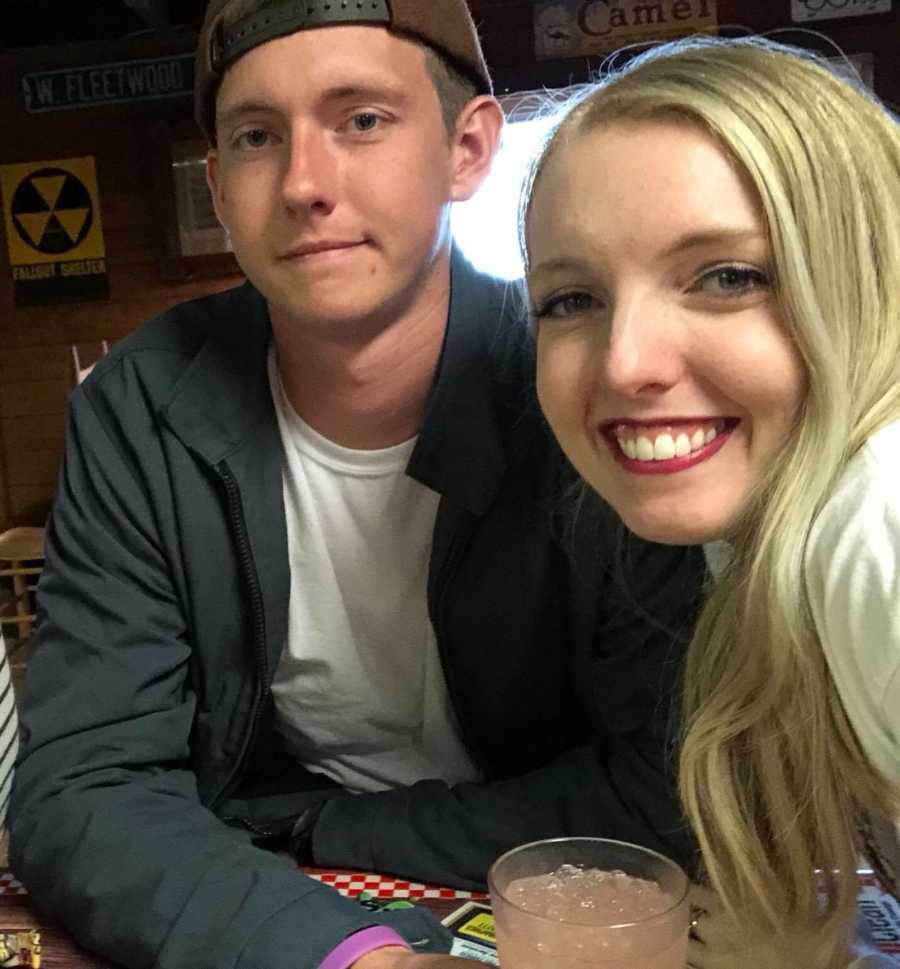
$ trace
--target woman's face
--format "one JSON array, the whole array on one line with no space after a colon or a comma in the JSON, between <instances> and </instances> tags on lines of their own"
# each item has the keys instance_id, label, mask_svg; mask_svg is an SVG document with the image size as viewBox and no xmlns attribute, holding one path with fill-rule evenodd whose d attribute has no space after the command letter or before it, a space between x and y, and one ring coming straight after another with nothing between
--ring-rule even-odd
<instances>
[{"instance_id":1,"label":"woman's face","mask_svg":"<svg viewBox=\"0 0 900 969\"><path fill-rule=\"evenodd\" d=\"M706 132L686 121L616 122L573 137L552 155L537 183L527 226L530 267L528 285L538 328L537 386L541 407L576 471L614 507L629 528L644 538L672 544L694 544L728 536L755 486L792 433L807 383L800 354L783 326L772 286L772 259L762 211L751 184Z\"/></svg>"}]
</instances>

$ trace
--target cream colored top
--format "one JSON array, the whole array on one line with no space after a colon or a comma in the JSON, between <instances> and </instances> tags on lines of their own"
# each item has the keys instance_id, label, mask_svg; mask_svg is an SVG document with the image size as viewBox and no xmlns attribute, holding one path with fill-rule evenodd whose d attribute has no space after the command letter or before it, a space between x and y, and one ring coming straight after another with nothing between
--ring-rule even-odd
<instances>
[{"instance_id":1,"label":"cream colored top","mask_svg":"<svg viewBox=\"0 0 900 969\"><path fill-rule=\"evenodd\" d=\"M829 666L849 719L865 752L886 777L900 785L900 422L894 422L873 435L849 463L836 488L814 523L805 556L807 590ZM885 868L900 872L900 819L875 819L871 830ZM866 943L864 922L861 918L856 957L847 969L877 969L900 966L899 960L878 953ZM727 543L715 542L704 547L711 574L718 575L728 557Z\"/></svg>"},{"instance_id":2,"label":"cream colored top","mask_svg":"<svg viewBox=\"0 0 900 969\"><path fill-rule=\"evenodd\" d=\"M806 556L808 593L833 677L858 738L873 762L887 777L900 784L900 421L878 431L851 460L837 487L813 525Z\"/></svg>"},{"instance_id":3,"label":"cream colored top","mask_svg":"<svg viewBox=\"0 0 900 969\"><path fill-rule=\"evenodd\" d=\"M887 778L900 785L900 422L894 422L873 435L849 463L835 490L814 524L806 552L807 586L815 620L821 636L829 666L851 724L871 760ZM900 870L900 823L878 825L878 850L895 874Z\"/></svg>"}]
</instances>

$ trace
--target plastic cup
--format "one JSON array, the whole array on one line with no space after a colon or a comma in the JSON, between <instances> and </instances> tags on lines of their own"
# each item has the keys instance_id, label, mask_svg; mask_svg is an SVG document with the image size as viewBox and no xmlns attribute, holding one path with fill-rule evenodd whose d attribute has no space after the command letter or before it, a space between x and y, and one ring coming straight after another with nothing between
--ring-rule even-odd
<instances>
[{"instance_id":1,"label":"plastic cup","mask_svg":"<svg viewBox=\"0 0 900 969\"><path fill-rule=\"evenodd\" d=\"M501 969L686 969L690 905L688 896L689 880L680 867L662 855L633 844L599 838L561 838L525 844L504 854L491 867L488 880L496 926L497 943ZM664 897L656 896L653 914L648 914L648 902L630 896L638 887L626 884L627 892L612 903L610 886L623 884L628 880L612 881L593 897L572 905L561 894L553 905L553 915L542 915L525 909L517 896L522 880L555 872L564 865L607 872L617 872L658 885Z\"/></svg>"}]
</instances>

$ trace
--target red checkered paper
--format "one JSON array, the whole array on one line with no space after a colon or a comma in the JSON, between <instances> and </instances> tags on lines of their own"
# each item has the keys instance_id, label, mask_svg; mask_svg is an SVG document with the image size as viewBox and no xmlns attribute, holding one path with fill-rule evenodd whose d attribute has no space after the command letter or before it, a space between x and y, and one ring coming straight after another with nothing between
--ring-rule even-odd
<instances>
[{"instance_id":1,"label":"red checkered paper","mask_svg":"<svg viewBox=\"0 0 900 969\"><path fill-rule=\"evenodd\" d=\"M23 885L9 872L2 872L0 875L0 895L26 895L27 892Z\"/></svg>"},{"instance_id":2,"label":"red checkered paper","mask_svg":"<svg viewBox=\"0 0 900 969\"><path fill-rule=\"evenodd\" d=\"M485 892L472 892L412 882L392 877L369 873L345 872L323 872L309 871L310 876L334 888L344 896L355 898L364 892L375 898L388 899L392 898L413 899L467 899L482 900L488 897Z\"/></svg>"}]
</instances>

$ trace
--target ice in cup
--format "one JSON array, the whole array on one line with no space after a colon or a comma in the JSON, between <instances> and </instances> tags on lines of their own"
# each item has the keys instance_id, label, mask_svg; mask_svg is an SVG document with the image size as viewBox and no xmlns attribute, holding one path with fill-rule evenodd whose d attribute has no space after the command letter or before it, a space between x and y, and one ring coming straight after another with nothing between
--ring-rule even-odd
<instances>
[{"instance_id":1,"label":"ice in cup","mask_svg":"<svg viewBox=\"0 0 900 969\"><path fill-rule=\"evenodd\" d=\"M689 924L688 877L676 864L660 854L625 842L593 838L563 838L525 844L504 854L493 865L488 875L501 969L686 969Z\"/></svg>"}]
</instances>

